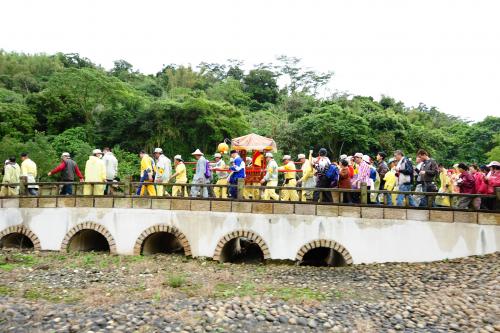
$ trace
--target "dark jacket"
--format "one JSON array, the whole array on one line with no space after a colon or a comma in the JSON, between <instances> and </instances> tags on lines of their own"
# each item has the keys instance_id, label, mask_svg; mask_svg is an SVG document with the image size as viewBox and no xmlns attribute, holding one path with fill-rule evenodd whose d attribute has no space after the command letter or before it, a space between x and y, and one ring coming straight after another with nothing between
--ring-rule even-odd
<instances>
[{"instance_id":1,"label":"dark jacket","mask_svg":"<svg viewBox=\"0 0 500 333\"><path fill-rule=\"evenodd\" d=\"M435 178L439 173L438 166L435 160L434 160L430 158L425 161L422 164L420 171L425 171L425 175L420 175L420 181L423 182L432 182L436 179Z\"/></svg>"}]
</instances>

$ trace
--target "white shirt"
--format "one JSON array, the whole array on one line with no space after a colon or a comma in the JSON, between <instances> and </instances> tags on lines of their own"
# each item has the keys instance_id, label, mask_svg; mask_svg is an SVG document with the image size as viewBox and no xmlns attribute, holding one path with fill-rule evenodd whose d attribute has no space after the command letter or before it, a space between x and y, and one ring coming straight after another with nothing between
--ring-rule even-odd
<instances>
[{"instance_id":1,"label":"white shirt","mask_svg":"<svg viewBox=\"0 0 500 333\"><path fill-rule=\"evenodd\" d=\"M104 161L106 168L106 179L108 180L112 180L116 178L118 170L118 162L116 158L112 152L108 152L102 157L102 161Z\"/></svg>"}]
</instances>

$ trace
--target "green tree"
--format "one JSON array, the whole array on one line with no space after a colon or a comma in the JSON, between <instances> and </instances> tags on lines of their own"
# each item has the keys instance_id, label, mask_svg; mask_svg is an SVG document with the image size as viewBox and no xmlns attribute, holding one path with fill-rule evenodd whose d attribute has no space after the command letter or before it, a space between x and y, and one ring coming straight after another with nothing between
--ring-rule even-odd
<instances>
[{"instance_id":1,"label":"green tree","mask_svg":"<svg viewBox=\"0 0 500 333\"><path fill-rule=\"evenodd\" d=\"M269 70L263 69L253 69L245 76L243 80L244 84L244 91L248 93L253 100L260 104L269 103L273 104L276 103L278 96L278 87L276 79L276 74Z\"/></svg>"}]
</instances>

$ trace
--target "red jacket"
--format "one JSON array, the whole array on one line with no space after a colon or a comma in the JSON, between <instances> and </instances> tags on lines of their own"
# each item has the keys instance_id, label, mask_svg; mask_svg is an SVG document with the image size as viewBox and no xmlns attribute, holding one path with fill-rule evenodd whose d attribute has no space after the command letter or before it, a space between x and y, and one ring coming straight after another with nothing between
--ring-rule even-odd
<instances>
[{"instance_id":1,"label":"red jacket","mask_svg":"<svg viewBox=\"0 0 500 333\"><path fill-rule=\"evenodd\" d=\"M467 171L464 171L459 175L459 179L462 181L458 184L459 190L460 188L460 193L469 194L475 194L475 180L473 176Z\"/></svg>"},{"instance_id":2,"label":"red jacket","mask_svg":"<svg viewBox=\"0 0 500 333\"><path fill-rule=\"evenodd\" d=\"M66 166L66 164L64 160L63 160L60 164L49 173L54 174L61 172ZM77 176L78 176L80 180L83 180L84 178L83 174L81 172L75 162L75 172Z\"/></svg>"},{"instance_id":3,"label":"red jacket","mask_svg":"<svg viewBox=\"0 0 500 333\"><path fill-rule=\"evenodd\" d=\"M475 181L475 193L482 194L486 194L487 192L487 186L484 179L484 175L480 172L476 172L473 174Z\"/></svg>"}]
</instances>

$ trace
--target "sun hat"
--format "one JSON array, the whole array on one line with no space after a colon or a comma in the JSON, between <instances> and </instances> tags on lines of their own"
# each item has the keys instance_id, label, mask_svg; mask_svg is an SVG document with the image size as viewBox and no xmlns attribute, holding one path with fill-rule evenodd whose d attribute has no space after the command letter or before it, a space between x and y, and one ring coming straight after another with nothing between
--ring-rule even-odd
<instances>
[{"instance_id":1,"label":"sun hat","mask_svg":"<svg viewBox=\"0 0 500 333\"><path fill-rule=\"evenodd\" d=\"M363 161L368 162L366 163L370 163L371 160L369 156L367 155L363 155L362 157Z\"/></svg>"},{"instance_id":2,"label":"sun hat","mask_svg":"<svg viewBox=\"0 0 500 333\"><path fill-rule=\"evenodd\" d=\"M265 154L266 159L268 157L273 158L273 154L269 152Z\"/></svg>"},{"instance_id":3,"label":"sun hat","mask_svg":"<svg viewBox=\"0 0 500 333\"><path fill-rule=\"evenodd\" d=\"M70 157L70 153L66 152L63 152L61 155L61 157Z\"/></svg>"},{"instance_id":4,"label":"sun hat","mask_svg":"<svg viewBox=\"0 0 500 333\"><path fill-rule=\"evenodd\" d=\"M491 162L487 165L486 165L487 167L496 166L500 167L500 163L497 161L493 161Z\"/></svg>"},{"instance_id":5,"label":"sun hat","mask_svg":"<svg viewBox=\"0 0 500 333\"><path fill-rule=\"evenodd\" d=\"M175 155L174 158L176 160L182 161L182 159L181 155Z\"/></svg>"},{"instance_id":6,"label":"sun hat","mask_svg":"<svg viewBox=\"0 0 500 333\"><path fill-rule=\"evenodd\" d=\"M101 150L99 149L95 149L92 151L92 155L94 155L101 154L101 155L103 154Z\"/></svg>"},{"instance_id":7,"label":"sun hat","mask_svg":"<svg viewBox=\"0 0 500 333\"><path fill-rule=\"evenodd\" d=\"M305 154L298 154L298 157L296 158L301 159L306 158Z\"/></svg>"},{"instance_id":8,"label":"sun hat","mask_svg":"<svg viewBox=\"0 0 500 333\"><path fill-rule=\"evenodd\" d=\"M342 154L341 156L340 154L340 160L347 159L348 156L346 154Z\"/></svg>"},{"instance_id":9,"label":"sun hat","mask_svg":"<svg viewBox=\"0 0 500 333\"><path fill-rule=\"evenodd\" d=\"M282 160L291 160L291 156L289 155L284 155L282 158Z\"/></svg>"},{"instance_id":10,"label":"sun hat","mask_svg":"<svg viewBox=\"0 0 500 333\"><path fill-rule=\"evenodd\" d=\"M154 151L154 153L163 153L163 150L160 148L155 148Z\"/></svg>"},{"instance_id":11,"label":"sun hat","mask_svg":"<svg viewBox=\"0 0 500 333\"><path fill-rule=\"evenodd\" d=\"M219 153L215 153L214 156L214 158L220 158L223 156Z\"/></svg>"},{"instance_id":12,"label":"sun hat","mask_svg":"<svg viewBox=\"0 0 500 333\"><path fill-rule=\"evenodd\" d=\"M252 162L252 158L247 156L245 160L247 162Z\"/></svg>"},{"instance_id":13,"label":"sun hat","mask_svg":"<svg viewBox=\"0 0 500 333\"><path fill-rule=\"evenodd\" d=\"M199 150L201 149L196 149L195 152L192 153L192 155L196 155L201 156L205 155Z\"/></svg>"},{"instance_id":14,"label":"sun hat","mask_svg":"<svg viewBox=\"0 0 500 333\"><path fill-rule=\"evenodd\" d=\"M363 158L363 154L361 153L355 153L354 157L356 157Z\"/></svg>"}]
</instances>

